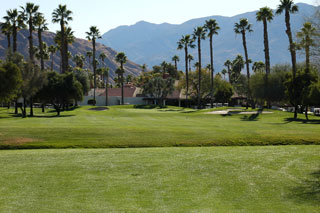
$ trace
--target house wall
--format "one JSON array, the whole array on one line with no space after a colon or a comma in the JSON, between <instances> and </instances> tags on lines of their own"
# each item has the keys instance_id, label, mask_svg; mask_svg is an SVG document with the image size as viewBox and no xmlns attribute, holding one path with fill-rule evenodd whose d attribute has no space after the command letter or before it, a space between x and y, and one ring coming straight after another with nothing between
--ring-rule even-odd
<instances>
[{"instance_id":1,"label":"house wall","mask_svg":"<svg viewBox=\"0 0 320 213\"><path fill-rule=\"evenodd\" d=\"M143 100L145 98L143 97L124 97L124 101L125 105L133 105L146 104L147 102ZM119 96L111 96L113 97L108 97L108 104L109 106L116 105L120 105L121 97ZM96 96L96 106L105 106L106 104L106 97L104 96ZM81 106L87 105L89 99L93 99L93 96L84 96L83 100L80 102L77 103Z\"/></svg>"}]
</instances>

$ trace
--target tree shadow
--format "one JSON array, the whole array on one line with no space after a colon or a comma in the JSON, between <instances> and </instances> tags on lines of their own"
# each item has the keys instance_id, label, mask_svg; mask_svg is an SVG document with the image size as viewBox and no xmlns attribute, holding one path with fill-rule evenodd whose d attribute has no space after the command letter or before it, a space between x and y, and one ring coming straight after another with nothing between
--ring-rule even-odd
<instances>
[{"instance_id":1,"label":"tree shadow","mask_svg":"<svg viewBox=\"0 0 320 213\"><path fill-rule=\"evenodd\" d=\"M183 112L179 112L182 113L194 113L198 111L181 111Z\"/></svg>"},{"instance_id":2,"label":"tree shadow","mask_svg":"<svg viewBox=\"0 0 320 213\"><path fill-rule=\"evenodd\" d=\"M294 122L302 124L320 124L320 120L318 119L308 119L310 120L302 119L286 118L283 120L285 121L284 124L290 123Z\"/></svg>"},{"instance_id":3,"label":"tree shadow","mask_svg":"<svg viewBox=\"0 0 320 213\"><path fill-rule=\"evenodd\" d=\"M157 111L164 112L180 112L185 110L183 109L160 109Z\"/></svg>"},{"instance_id":4,"label":"tree shadow","mask_svg":"<svg viewBox=\"0 0 320 213\"><path fill-rule=\"evenodd\" d=\"M27 116L29 117L27 118L60 118L69 117L73 117L76 115L59 115L61 116L55 115L35 115L32 117Z\"/></svg>"},{"instance_id":5,"label":"tree shadow","mask_svg":"<svg viewBox=\"0 0 320 213\"><path fill-rule=\"evenodd\" d=\"M320 205L320 167L318 170L309 174L307 178L300 183L300 185L291 189L290 198L302 203L306 202L311 203L316 205Z\"/></svg>"},{"instance_id":6,"label":"tree shadow","mask_svg":"<svg viewBox=\"0 0 320 213\"><path fill-rule=\"evenodd\" d=\"M255 113L257 114L251 114L250 116L246 115L240 118L241 121L257 121L261 118L259 118L260 113Z\"/></svg>"}]
</instances>

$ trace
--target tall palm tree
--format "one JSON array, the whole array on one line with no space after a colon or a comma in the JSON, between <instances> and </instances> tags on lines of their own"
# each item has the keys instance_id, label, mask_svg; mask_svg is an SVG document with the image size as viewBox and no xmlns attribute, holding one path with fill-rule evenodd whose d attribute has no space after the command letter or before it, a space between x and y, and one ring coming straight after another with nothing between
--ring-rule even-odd
<instances>
[{"instance_id":1,"label":"tall palm tree","mask_svg":"<svg viewBox=\"0 0 320 213\"><path fill-rule=\"evenodd\" d=\"M299 43L299 47L303 48L305 52L306 62L306 72L309 72L310 70L310 48L311 46L315 46L315 43L313 37L316 36L320 36L317 34L317 30L315 27L314 28L310 22L306 22L301 29L302 30L297 33L297 37L300 41Z\"/></svg>"},{"instance_id":2,"label":"tall palm tree","mask_svg":"<svg viewBox=\"0 0 320 213\"><path fill-rule=\"evenodd\" d=\"M71 27L66 27L64 30L65 37L64 40L64 47L66 51L66 55L68 63L69 64L69 58L71 58L69 52L68 47L70 43L71 45L74 41L75 40L74 31L72 31ZM61 45L62 38L61 40L62 35L61 31L57 31L56 35L54 39L54 41L60 49L61 52L62 44ZM68 64L68 69L66 71L70 70L69 69L69 66Z\"/></svg>"},{"instance_id":3,"label":"tall palm tree","mask_svg":"<svg viewBox=\"0 0 320 213\"><path fill-rule=\"evenodd\" d=\"M55 23L59 23L60 25L60 34L61 32L60 41L60 47L61 59L62 73L65 73L68 69L69 68L68 61L68 54L67 56L68 48L67 50L68 43L66 38L66 34L65 30L67 29L66 26L68 23L68 22L73 20L71 16L72 15L72 11L68 10L66 5L61 5L61 4L53 11L52 16L52 22Z\"/></svg>"},{"instance_id":4,"label":"tall palm tree","mask_svg":"<svg viewBox=\"0 0 320 213\"><path fill-rule=\"evenodd\" d=\"M225 81L225 75L227 74L227 70L225 69L224 68L221 72L222 76L223 75Z\"/></svg>"},{"instance_id":5,"label":"tall palm tree","mask_svg":"<svg viewBox=\"0 0 320 213\"><path fill-rule=\"evenodd\" d=\"M105 60L107 57L105 53L103 51L101 54L100 52L99 58L101 61L103 66L105 66Z\"/></svg>"},{"instance_id":6,"label":"tall palm tree","mask_svg":"<svg viewBox=\"0 0 320 213\"><path fill-rule=\"evenodd\" d=\"M72 60L73 60L77 67L81 68L82 70L84 63L85 58L82 54L78 54L74 56Z\"/></svg>"},{"instance_id":7,"label":"tall palm tree","mask_svg":"<svg viewBox=\"0 0 320 213\"><path fill-rule=\"evenodd\" d=\"M146 70L147 68L147 66L148 65L144 64L140 66L142 70L143 74Z\"/></svg>"},{"instance_id":8,"label":"tall palm tree","mask_svg":"<svg viewBox=\"0 0 320 213\"><path fill-rule=\"evenodd\" d=\"M210 45L210 57L211 73L210 77L211 77L210 93L211 99L210 97L211 108L213 108L213 101L214 79L214 73L213 56L213 36L218 34L218 30L220 30L220 28L218 25L217 21L214 19L209 19L211 20L207 20L204 26L205 28L208 32L209 41Z\"/></svg>"},{"instance_id":9,"label":"tall palm tree","mask_svg":"<svg viewBox=\"0 0 320 213\"><path fill-rule=\"evenodd\" d=\"M227 67L228 76L229 80L229 84L230 82L232 85L231 77L231 72L232 62L230 60L226 60L224 64L225 67Z\"/></svg>"},{"instance_id":10,"label":"tall palm tree","mask_svg":"<svg viewBox=\"0 0 320 213\"><path fill-rule=\"evenodd\" d=\"M179 56L175 55L172 57L172 60L175 64L175 68L177 71L177 62L181 61L180 60Z\"/></svg>"},{"instance_id":11,"label":"tall palm tree","mask_svg":"<svg viewBox=\"0 0 320 213\"><path fill-rule=\"evenodd\" d=\"M285 15L286 33L287 34L290 46L291 62L292 62L293 86L294 90L295 90L296 80L296 70L297 72L296 63L296 50L295 43L294 43L291 29L290 16L290 14L294 14L294 13L298 12L298 6L294 4L293 0L280 0L280 5L279 3L278 7L276 11L276 14L282 14L284 11ZM295 120L297 118L298 104L299 103L294 103L295 110L294 115ZM294 91L292 92L296 93L296 91Z\"/></svg>"},{"instance_id":12,"label":"tall palm tree","mask_svg":"<svg viewBox=\"0 0 320 213\"><path fill-rule=\"evenodd\" d=\"M34 53L35 53L33 45L33 38L34 20L35 22L34 17L37 12L38 12L39 8L39 6L34 4L35 3L26 3L26 6L24 7L20 7L22 8L22 12L21 13L23 18L27 23L29 26L29 38L28 36L29 42L29 54L30 60L33 64L34 62Z\"/></svg>"},{"instance_id":13,"label":"tall palm tree","mask_svg":"<svg viewBox=\"0 0 320 213\"><path fill-rule=\"evenodd\" d=\"M193 32L193 37L196 41L197 38L198 54L198 61L199 65L198 70L199 70L198 77L198 107L200 110L201 106L201 99L200 95L201 91L201 68L202 70L201 61L201 40L205 40L206 30L204 27L200 26L196 28L195 28Z\"/></svg>"},{"instance_id":14,"label":"tall palm tree","mask_svg":"<svg viewBox=\"0 0 320 213\"><path fill-rule=\"evenodd\" d=\"M91 63L91 58L93 55L92 51L87 51L86 53L86 57L88 57L89 62L89 66ZM89 67L90 69L90 66Z\"/></svg>"},{"instance_id":15,"label":"tall palm tree","mask_svg":"<svg viewBox=\"0 0 320 213\"><path fill-rule=\"evenodd\" d=\"M7 40L7 46L10 51L11 47L11 34L12 34L11 32L12 26L10 22L10 20L5 17L4 18L5 20L6 21L0 24L1 30L1 31L5 36L6 34Z\"/></svg>"},{"instance_id":16,"label":"tall palm tree","mask_svg":"<svg viewBox=\"0 0 320 213\"><path fill-rule=\"evenodd\" d=\"M270 104L268 92L268 82L270 71L270 57L269 48L268 29L268 22L271 22L273 19L274 15L272 9L271 9L268 7L263 7L256 13L256 17L257 21L261 21L263 22L264 34L264 43L265 61L266 79L266 84L267 104L269 109L270 105Z\"/></svg>"},{"instance_id":17,"label":"tall palm tree","mask_svg":"<svg viewBox=\"0 0 320 213\"><path fill-rule=\"evenodd\" d=\"M103 75L105 79L105 84L106 84L105 88L106 92L106 106L108 106L108 86L109 82L108 84L109 74L109 68L107 67L103 69Z\"/></svg>"},{"instance_id":18,"label":"tall palm tree","mask_svg":"<svg viewBox=\"0 0 320 213\"><path fill-rule=\"evenodd\" d=\"M184 49L185 53L185 65L186 83L186 104L188 107L188 101L189 87L188 62L188 47L193 48L195 47L194 43L194 39L188 34L189 35L182 36L182 37L178 42L178 50Z\"/></svg>"},{"instance_id":19,"label":"tall palm tree","mask_svg":"<svg viewBox=\"0 0 320 213\"><path fill-rule=\"evenodd\" d=\"M43 15L43 14L38 12L38 13L35 14L35 27L37 28L38 36L39 46L40 54L40 58L41 70L44 70L44 55L42 37L42 32L48 30L47 24L45 19Z\"/></svg>"},{"instance_id":20,"label":"tall palm tree","mask_svg":"<svg viewBox=\"0 0 320 213\"><path fill-rule=\"evenodd\" d=\"M12 9L14 10L9 10L7 11L7 15L5 18L5 20L9 20L11 24L12 28L13 46L13 52L16 52L17 50L17 32L21 29L26 27L24 23L23 15L19 14L17 9Z\"/></svg>"},{"instance_id":21,"label":"tall palm tree","mask_svg":"<svg viewBox=\"0 0 320 213\"><path fill-rule=\"evenodd\" d=\"M187 59L188 57L189 68L189 72L191 72L191 61L195 59L194 58L191 54L188 54Z\"/></svg>"},{"instance_id":22,"label":"tall palm tree","mask_svg":"<svg viewBox=\"0 0 320 213\"><path fill-rule=\"evenodd\" d=\"M53 71L53 56L56 52L57 51L57 47L53 45L50 45L48 48L48 52L50 53L51 63L51 71Z\"/></svg>"},{"instance_id":23,"label":"tall palm tree","mask_svg":"<svg viewBox=\"0 0 320 213\"><path fill-rule=\"evenodd\" d=\"M94 95L93 99L95 100L95 96L96 82L96 39L102 38L101 37L100 32L98 28L95 26L91 26L89 32L86 32L87 36L87 39L90 41L92 41L93 51L93 65L94 83Z\"/></svg>"},{"instance_id":24,"label":"tall palm tree","mask_svg":"<svg viewBox=\"0 0 320 213\"><path fill-rule=\"evenodd\" d=\"M168 64L166 61L163 61L160 66L161 66L163 73L163 78L165 78L165 76Z\"/></svg>"},{"instance_id":25,"label":"tall palm tree","mask_svg":"<svg viewBox=\"0 0 320 213\"><path fill-rule=\"evenodd\" d=\"M120 75L121 91L121 105L125 104L124 103L124 92L123 88L124 78L124 65L127 61L127 58L124 52L119 52L116 56L115 61L116 59L116 62L120 63Z\"/></svg>"},{"instance_id":26,"label":"tall palm tree","mask_svg":"<svg viewBox=\"0 0 320 213\"><path fill-rule=\"evenodd\" d=\"M242 36L243 46L245 54L245 60L247 72L248 90L247 92L248 100L252 100L251 99L250 84L250 73L249 62L247 46L246 41L246 32L253 32L252 27L251 23L250 25L248 19L242 18L241 18L239 22L240 23L235 23L234 30L235 33L237 34L241 34ZM247 104L246 108L248 109L248 102L247 100Z\"/></svg>"}]
</instances>

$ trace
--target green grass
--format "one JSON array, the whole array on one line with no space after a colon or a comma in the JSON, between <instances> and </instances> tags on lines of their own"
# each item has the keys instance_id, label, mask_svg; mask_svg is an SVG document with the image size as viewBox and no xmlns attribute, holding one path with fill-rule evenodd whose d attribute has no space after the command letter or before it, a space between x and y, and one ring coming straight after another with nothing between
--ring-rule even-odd
<instances>
[{"instance_id":1,"label":"green grass","mask_svg":"<svg viewBox=\"0 0 320 213\"><path fill-rule=\"evenodd\" d=\"M17 150L0 150L0 212L144 212L309 212L319 212L320 206L320 146L307 146L224 147L158 148L124 149L75 149Z\"/></svg>"},{"instance_id":2,"label":"green grass","mask_svg":"<svg viewBox=\"0 0 320 213\"><path fill-rule=\"evenodd\" d=\"M154 147L187 146L240 145L279 145L320 144L320 119L311 115L309 123L303 120L303 115L299 115L302 119L294 121L291 113L276 111L272 114L252 115L233 115L227 116L207 114L208 110L196 110L171 107L164 109L136 109L131 106L117 106L105 111L97 111L87 110L91 107L83 107L67 112L62 112L61 117L56 117L54 112L41 113L40 109L36 109L36 117L28 118L15 117L12 113L13 109L0 108L0 149L35 148L100 148L123 147Z\"/></svg>"}]
</instances>

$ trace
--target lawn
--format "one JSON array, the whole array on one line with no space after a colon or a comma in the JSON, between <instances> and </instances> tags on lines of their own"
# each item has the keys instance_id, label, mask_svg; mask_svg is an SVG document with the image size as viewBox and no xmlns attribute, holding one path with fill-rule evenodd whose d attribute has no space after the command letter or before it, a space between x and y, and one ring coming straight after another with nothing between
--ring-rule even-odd
<instances>
[{"instance_id":1,"label":"lawn","mask_svg":"<svg viewBox=\"0 0 320 213\"><path fill-rule=\"evenodd\" d=\"M35 148L92 148L137 147L159 147L182 146L203 146L226 145L279 145L320 144L320 121L318 117L310 116L310 122L304 122L304 116L300 114L301 120L292 120L292 113L276 111L272 114L248 115L219 115L207 114L208 110L195 110L172 107L164 109L137 109L132 106L117 106L105 111L98 111L88 110L92 107L83 107L62 113L61 117L56 117L54 112L41 113L40 109L36 109L36 116L32 118L15 117L12 113L13 109L0 108L0 149Z\"/></svg>"},{"instance_id":2,"label":"lawn","mask_svg":"<svg viewBox=\"0 0 320 213\"><path fill-rule=\"evenodd\" d=\"M320 146L311 145L309 146L301 145L299 146L257 146L235 147L204 147L117 149L74 149L0 150L0 212L141 212L309 212L320 212Z\"/></svg>"}]
</instances>

